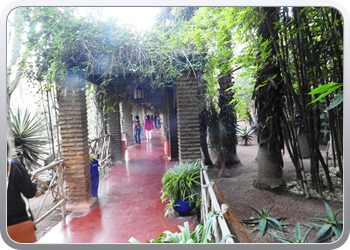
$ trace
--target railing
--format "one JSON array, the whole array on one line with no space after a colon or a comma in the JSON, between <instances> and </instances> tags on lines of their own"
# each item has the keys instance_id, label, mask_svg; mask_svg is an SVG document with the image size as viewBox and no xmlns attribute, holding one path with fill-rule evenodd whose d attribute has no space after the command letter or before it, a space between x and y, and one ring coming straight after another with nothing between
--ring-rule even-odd
<instances>
[{"instance_id":1,"label":"railing","mask_svg":"<svg viewBox=\"0 0 350 250\"><path fill-rule=\"evenodd\" d=\"M34 223L36 225L39 223L53 212L59 207L61 207L62 216L63 220L66 216L66 210L65 206L68 200L65 191L63 176L64 167L63 163L63 159L59 159L46 166L43 167L30 173L31 177L35 180L40 183L47 188L47 192L45 192L45 196L41 201L39 208L34 215L35 220ZM99 138L94 139L89 142L89 153L98 155L99 162L99 172L105 173L107 168L110 164L111 160L111 156L109 152L110 135L106 135ZM58 201L54 206L50 207L48 211L42 213L44 203L47 201L47 197L50 193L54 197L54 201ZM50 181L49 185L39 178L43 172L53 170L53 176Z\"/></svg>"},{"instance_id":2,"label":"railing","mask_svg":"<svg viewBox=\"0 0 350 250\"><path fill-rule=\"evenodd\" d=\"M110 136L108 133L107 135L99 137L89 141L89 154L96 154L99 161L99 172L102 173L106 174L106 166L107 168L110 166L111 160L111 155L109 151L110 140Z\"/></svg>"},{"instance_id":3,"label":"railing","mask_svg":"<svg viewBox=\"0 0 350 250\"><path fill-rule=\"evenodd\" d=\"M230 238L226 239L225 243L238 243L238 236L235 232L231 218L235 224L244 237L246 242L250 244L250 241L238 219L237 218L229 207L227 203L213 181L210 181L207 172L207 167L204 163L204 155L201 149L201 170L200 174L202 198L201 213L201 223L205 226L207 216L210 211L214 211L220 215L214 221L212 228L212 232L215 237L216 243L219 243L224 236L232 234L237 238ZM220 206L217 198L217 194L221 200L221 206Z\"/></svg>"},{"instance_id":4,"label":"railing","mask_svg":"<svg viewBox=\"0 0 350 250\"><path fill-rule=\"evenodd\" d=\"M30 173L33 179L34 179L46 187L49 190L45 194L45 196L41 202L40 206L35 217L34 224L38 224L56 209L56 208L61 207L62 217L65 218L66 214L66 210L65 205L68 200L65 194L64 188L63 173L63 160L58 160L54 162ZM43 207L44 202L46 201L47 197L50 192L49 191L57 197L59 197L59 202L56 204L45 213L39 217L40 214ZM50 169L54 170L54 174L51 180L49 186L39 178L39 175L45 171L52 170Z\"/></svg>"}]
</instances>

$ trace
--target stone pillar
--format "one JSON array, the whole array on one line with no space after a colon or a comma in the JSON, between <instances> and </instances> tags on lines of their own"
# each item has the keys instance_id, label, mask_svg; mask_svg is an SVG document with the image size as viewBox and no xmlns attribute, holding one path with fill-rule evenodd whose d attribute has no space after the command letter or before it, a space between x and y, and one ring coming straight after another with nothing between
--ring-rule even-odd
<instances>
[{"instance_id":1,"label":"stone pillar","mask_svg":"<svg viewBox=\"0 0 350 250\"><path fill-rule=\"evenodd\" d=\"M130 101L131 100L124 99L123 102L123 113L124 125L124 129L126 137L126 147L135 145L134 144L133 127L132 118L133 120L132 113L132 107Z\"/></svg>"},{"instance_id":2,"label":"stone pillar","mask_svg":"<svg viewBox=\"0 0 350 250\"><path fill-rule=\"evenodd\" d=\"M108 95L108 107L113 107L108 110L107 115L108 131L111 137L110 138L110 146L111 160L114 162L123 160L123 156L122 139L121 125L120 108L118 95L114 93L109 92Z\"/></svg>"},{"instance_id":3,"label":"stone pillar","mask_svg":"<svg viewBox=\"0 0 350 250\"><path fill-rule=\"evenodd\" d=\"M198 86L198 81L192 73L189 77L183 76L177 80L176 86L177 116L178 129L179 147L179 161L190 160L196 160L200 158L200 130L198 100L199 95Z\"/></svg>"},{"instance_id":4,"label":"stone pillar","mask_svg":"<svg viewBox=\"0 0 350 250\"><path fill-rule=\"evenodd\" d=\"M61 88L67 89L63 94L58 94L59 114L59 123L61 135L62 150L65 168L65 173L64 177L66 181L67 185L69 202L67 206L67 210L72 210L89 209L96 203L96 197L92 197L91 186L90 166L88 144L87 112L85 91L82 90L84 84L80 82L76 83L73 77L68 78L61 84Z\"/></svg>"}]
</instances>

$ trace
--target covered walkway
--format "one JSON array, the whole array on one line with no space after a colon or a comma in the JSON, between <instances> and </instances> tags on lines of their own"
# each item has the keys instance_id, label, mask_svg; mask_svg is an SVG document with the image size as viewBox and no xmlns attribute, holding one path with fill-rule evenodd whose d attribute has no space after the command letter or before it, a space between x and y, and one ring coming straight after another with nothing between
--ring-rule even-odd
<instances>
[{"instance_id":1,"label":"covered walkway","mask_svg":"<svg viewBox=\"0 0 350 250\"><path fill-rule=\"evenodd\" d=\"M152 141L148 142L143 139L140 146L136 147L129 147L125 156L126 160L124 164L114 166L106 176L100 181L99 190L98 204L88 211L74 211L42 238L37 243L128 243L129 238L133 237L141 242L145 242L150 239L157 239L162 231L168 230L172 232L179 231L178 225L183 225L183 222L188 221L192 230L195 227L197 222L196 216L180 217L164 217L164 211L165 203L161 203L160 197L161 181L162 176L175 162L168 161L164 156L164 147L161 134L161 130L153 130Z\"/></svg>"}]
</instances>

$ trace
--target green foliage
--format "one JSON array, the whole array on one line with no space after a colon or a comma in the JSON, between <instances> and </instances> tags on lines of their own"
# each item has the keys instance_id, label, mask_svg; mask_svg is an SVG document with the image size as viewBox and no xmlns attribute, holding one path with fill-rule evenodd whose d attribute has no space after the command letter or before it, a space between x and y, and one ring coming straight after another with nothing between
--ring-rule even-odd
<instances>
[{"instance_id":1,"label":"green foliage","mask_svg":"<svg viewBox=\"0 0 350 250\"><path fill-rule=\"evenodd\" d=\"M97 155L95 154L91 154L89 158L90 160L90 162L92 162L96 160L97 160Z\"/></svg>"},{"instance_id":2,"label":"green foliage","mask_svg":"<svg viewBox=\"0 0 350 250\"><path fill-rule=\"evenodd\" d=\"M32 117L27 109L23 112L18 108L14 113L11 109L12 130L15 140L15 145L18 158L22 164L26 166L30 171L41 165L37 162L44 159L42 155L48 154L42 149L47 145L49 141L46 137L42 136L44 128L43 121L42 119L38 119L34 116Z\"/></svg>"},{"instance_id":3,"label":"green foliage","mask_svg":"<svg viewBox=\"0 0 350 250\"><path fill-rule=\"evenodd\" d=\"M284 230L289 234L291 239L288 239L284 237L280 236L276 234L270 230L268 230L268 233L275 238L284 243L308 243L307 239L306 239L312 228L311 226L308 230L307 230L303 236L302 236L299 222L297 222L295 230L295 234L294 234L287 228Z\"/></svg>"},{"instance_id":4,"label":"green foliage","mask_svg":"<svg viewBox=\"0 0 350 250\"><path fill-rule=\"evenodd\" d=\"M241 220L244 222L242 223L250 224L254 224L258 225L258 228L262 236L264 236L266 232L267 231L272 228L278 230L283 231L282 226L284 226L285 225L279 221L286 219L285 217L271 217L270 214L271 209L273 208L276 203L276 201L268 210L262 209L261 211L256 208L255 206L251 205L250 208L256 213L257 217L249 218L251 219L247 219Z\"/></svg>"},{"instance_id":5,"label":"green foliage","mask_svg":"<svg viewBox=\"0 0 350 250\"><path fill-rule=\"evenodd\" d=\"M59 7L29 7L23 9L21 16L24 20L27 30L25 48L26 46L25 56L19 65L26 70L28 80L43 82L57 82L62 80L72 73L87 77L93 74L101 74L101 82L123 74L130 73L139 76L153 76L155 86L163 86L164 82L171 81L180 76L182 71L199 69L202 65L200 55L191 47L184 44L172 44L169 39L169 33L155 29L145 32L141 32L128 25L118 25L116 18L104 18L99 8L87 8L86 11L90 14L84 15L78 13L79 8ZM193 10L184 15L190 16Z\"/></svg>"},{"instance_id":6,"label":"green foliage","mask_svg":"<svg viewBox=\"0 0 350 250\"><path fill-rule=\"evenodd\" d=\"M161 198L162 202L170 201L165 208L165 217L170 213L174 213L173 207L176 201L180 199L185 201L186 197L191 205L195 201L197 206L199 202L197 197L199 193L198 188L200 185L200 165L197 161L193 162L187 161L177 163L174 167L173 167L168 170L163 176L161 181L162 183L161 194Z\"/></svg>"},{"instance_id":7,"label":"green foliage","mask_svg":"<svg viewBox=\"0 0 350 250\"><path fill-rule=\"evenodd\" d=\"M178 225L181 232L177 232L173 233L169 231L165 231L161 234L157 240L152 239L147 241L147 243L215 243L215 237L211 233L211 228L214 220L218 216L214 211L210 211L207 217L206 225L198 224L193 232L190 231L188 221L184 222L184 226ZM230 234L225 236L219 243L224 243L227 239L235 236ZM133 237L129 238L129 242L134 243L141 243Z\"/></svg>"},{"instance_id":8,"label":"green foliage","mask_svg":"<svg viewBox=\"0 0 350 250\"><path fill-rule=\"evenodd\" d=\"M250 144L254 136L254 131L256 130L252 129L251 130L247 127L249 126L247 126L243 128L241 127L237 129L237 139L241 141L241 144L248 145L249 142Z\"/></svg>"},{"instance_id":9,"label":"green foliage","mask_svg":"<svg viewBox=\"0 0 350 250\"><path fill-rule=\"evenodd\" d=\"M338 239L341 235L343 231L343 221L341 220L337 220L337 216L342 209L340 209L336 212L334 213L326 202L325 203L326 210L327 214L326 215L322 214L320 214L324 216L320 218L312 218L309 220L319 222L324 222L324 225L320 224L312 223L312 226L317 229L318 229L318 232L316 236L316 242L321 242L329 239L334 235L338 237Z\"/></svg>"},{"instance_id":10,"label":"green foliage","mask_svg":"<svg viewBox=\"0 0 350 250\"><path fill-rule=\"evenodd\" d=\"M327 96L332 94L333 93L338 89L343 87L343 83L330 83L328 84L322 85L318 87L309 93L309 95L321 94L321 95L309 103L310 104L315 103L323 99ZM343 102L343 91L339 91L332 99L332 103L327 107L327 110L330 110L334 108Z\"/></svg>"}]
</instances>

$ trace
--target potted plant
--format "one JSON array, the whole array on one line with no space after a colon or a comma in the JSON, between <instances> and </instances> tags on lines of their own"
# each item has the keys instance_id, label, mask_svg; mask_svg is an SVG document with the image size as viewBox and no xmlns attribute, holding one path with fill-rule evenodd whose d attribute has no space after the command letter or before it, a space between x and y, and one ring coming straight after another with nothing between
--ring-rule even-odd
<instances>
[{"instance_id":1,"label":"potted plant","mask_svg":"<svg viewBox=\"0 0 350 250\"><path fill-rule=\"evenodd\" d=\"M165 208L165 217L170 213L174 214L174 210L178 212L180 216L186 216L192 209L200 204L200 201L198 200L198 196L200 189L200 165L198 161L193 162L187 161L177 163L174 167L173 167L168 170L163 176L162 180L161 197L162 202L169 201Z\"/></svg>"},{"instance_id":2,"label":"potted plant","mask_svg":"<svg viewBox=\"0 0 350 250\"><path fill-rule=\"evenodd\" d=\"M99 175L98 166L98 162L97 155L93 154L91 154L90 157L90 169L92 188L92 195L93 197L97 197L98 195Z\"/></svg>"}]
</instances>

